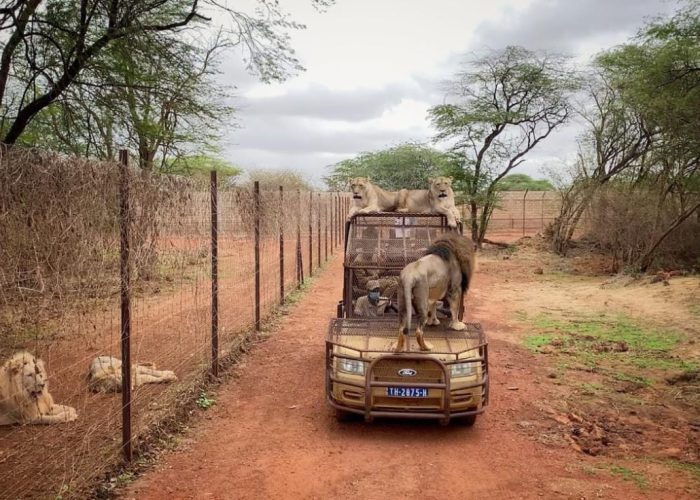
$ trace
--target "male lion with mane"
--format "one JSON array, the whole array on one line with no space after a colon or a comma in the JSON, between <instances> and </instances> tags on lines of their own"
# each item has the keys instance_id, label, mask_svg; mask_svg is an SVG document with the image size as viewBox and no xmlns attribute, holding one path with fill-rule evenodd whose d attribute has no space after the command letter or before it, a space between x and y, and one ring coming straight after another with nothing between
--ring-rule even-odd
<instances>
[{"instance_id":1,"label":"male lion with mane","mask_svg":"<svg viewBox=\"0 0 700 500\"><path fill-rule=\"evenodd\" d=\"M52 424L72 421L77 419L77 412L71 407L55 404L51 395L48 390L46 370L42 361L26 351L21 351L16 353L0 367L0 425L11 425L16 423L29 424Z\"/></svg>"},{"instance_id":2,"label":"male lion with mane","mask_svg":"<svg viewBox=\"0 0 700 500\"><path fill-rule=\"evenodd\" d=\"M418 323L416 329L416 337L421 350L430 351L433 347L423 339L423 331L426 324L435 325L440 324L436 314L437 302L447 296L450 312L450 323L448 327L453 330L463 330L467 326L458 319L459 314L460 300L467 291L473 275L475 259L473 242L470 238L454 233L446 233L434 241L423 257L405 266L400 275L400 284L398 292L398 302L400 322L396 352L405 351L406 338L410 331L412 314L411 307L416 311Z\"/></svg>"},{"instance_id":3,"label":"male lion with mane","mask_svg":"<svg viewBox=\"0 0 700 500\"><path fill-rule=\"evenodd\" d=\"M350 179L350 186L352 194L353 204L348 213L348 219L357 213L384 212L397 210L399 193L397 192L386 191L371 183L368 178L360 177Z\"/></svg>"},{"instance_id":4,"label":"male lion with mane","mask_svg":"<svg viewBox=\"0 0 700 500\"><path fill-rule=\"evenodd\" d=\"M448 227L455 228L457 225L457 220L461 219L461 215L455 205L454 192L452 188L452 178L443 176L429 179L429 190L412 190L402 189L399 193L398 212L423 213L434 213L446 215Z\"/></svg>"}]
</instances>

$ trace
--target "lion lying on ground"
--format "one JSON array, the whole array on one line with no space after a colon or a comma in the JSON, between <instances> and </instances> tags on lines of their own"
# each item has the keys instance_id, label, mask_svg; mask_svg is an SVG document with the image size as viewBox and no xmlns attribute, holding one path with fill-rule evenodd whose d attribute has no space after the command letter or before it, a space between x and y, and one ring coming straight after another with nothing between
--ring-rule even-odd
<instances>
[{"instance_id":1,"label":"lion lying on ground","mask_svg":"<svg viewBox=\"0 0 700 500\"><path fill-rule=\"evenodd\" d=\"M91 391L96 392L120 392L122 389L122 363L119 359L108 356L98 356L92 360L88 377L88 385ZM166 383L177 380L175 372L167 370L156 370L155 364L149 363L137 364L132 366L132 385L137 387L146 384Z\"/></svg>"},{"instance_id":2,"label":"lion lying on ground","mask_svg":"<svg viewBox=\"0 0 700 500\"><path fill-rule=\"evenodd\" d=\"M475 259L473 242L467 237L454 233L446 233L436 240L427 250L424 256L404 267L400 274L400 285L398 291L398 302L400 322L396 352L405 351L406 339L411 327L411 305L416 312L418 324L416 328L416 337L421 350L428 351L433 348L423 339L423 331L426 324L435 325L440 323L436 315L437 303L446 296L449 304L450 316L449 329L462 330L467 326L458 319L461 298L468 289L474 270Z\"/></svg>"},{"instance_id":3,"label":"lion lying on ground","mask_svg":"<svg viewBox=\"0 0 700 500\"><path fill-rule=\"evenodd\" d=\"M27 351L21 351L16 353L0 367L0 425L9 425L17 423L26 424L52 424L72 421L77 419L77 412L71 407L55 404L51 395L48 390L47 374L43 362Z\"/></svg>"},{"instance_id":4,"label":"lion lying on ground","mask_svg":"<svg viewBox=\"0 0 700 500\"><path fill-rule=\"evenodd\" d=\"M411 190L403 189L399 191L398 212L423 213L436 213L446 215L449 228L455 228L461 216L455 205L454 193L452 187L452 179L449 177L436 177L429 180L429 190Z\"/></svg>"},{"instance_id":5,"label":"lion lying on ground","mask_svg":"<svg viewBox=\"0 0 700 500\"><path fill-rule=\"evenodd\" d=\"M395 211L398 205L398 192L394 192L386 191L371 183L368 178L360 177L350 179L350 187L352 192L353 204L348 213L348 219L357 213L361 213L380 212Z\"/></svg>"}]
</instances>

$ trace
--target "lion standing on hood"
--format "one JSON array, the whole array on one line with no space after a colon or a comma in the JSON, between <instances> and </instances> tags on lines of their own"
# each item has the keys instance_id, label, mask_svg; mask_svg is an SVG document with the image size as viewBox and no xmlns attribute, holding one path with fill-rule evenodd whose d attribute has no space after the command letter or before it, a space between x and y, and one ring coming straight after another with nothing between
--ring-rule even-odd
<instances>
[{"instance_id":1,"label":"lion standing on hood","mask_svg":"<svg viewBox=\"0 0 700 500\"><path fill-rule=\"evenodd\" d=\"M406 338L411 329L412 306L418 317L418 324L416 328L416 337L421 350L430 351L433 347L423 339L423 330L427 324L434 325L440 324L436 314L437 302L447 297L451 316L448 328L455 330L463 330L467 327L459 318L459 310L462 296L468 290L474 271L475 260L473 243L470 238L450 231L441 236L428 248L425 255L419 259L406 265L400 274L400 284L398 292L398 302L400 322L397 345L394 351L399 352L405 350Z\"/></svg>"}]
</instances>

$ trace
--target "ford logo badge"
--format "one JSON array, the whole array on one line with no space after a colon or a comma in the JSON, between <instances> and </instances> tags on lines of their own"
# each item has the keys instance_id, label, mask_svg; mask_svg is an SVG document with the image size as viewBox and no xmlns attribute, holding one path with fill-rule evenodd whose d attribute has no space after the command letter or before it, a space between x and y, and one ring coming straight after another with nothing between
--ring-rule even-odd
<instances>
[{"instance_id":1,"label":"ford logo badge","mask_svg":"<svg viewBox=\"0 0 700 500\"><path fill-rule=\"evenodd\" d=\"M416 370L409 368L404 368L399 370L398 371L398 375L404 377L411 377L416 375L417 374Z\"/></svg>"}]
</instances>

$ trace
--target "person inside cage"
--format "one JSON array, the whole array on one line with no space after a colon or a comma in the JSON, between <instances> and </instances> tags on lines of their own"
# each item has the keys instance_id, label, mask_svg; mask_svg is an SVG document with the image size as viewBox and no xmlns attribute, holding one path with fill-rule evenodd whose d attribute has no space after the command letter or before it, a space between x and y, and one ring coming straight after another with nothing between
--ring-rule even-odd
<instances>
[{"instance_id":1,"label":"person inside cage","mask_svg":"<svg viewBox=\"0 0 700 500\"><path fill-rule=\"evenodd\" d=\"M389 306L390 300L386 297L382 297L380 284L378 280L370 280L367 284L367 294L362 296L357 299L354 309L354 315L362 317L374 317L383 316L387 307Z\"/></svg>"}]
</instances>

